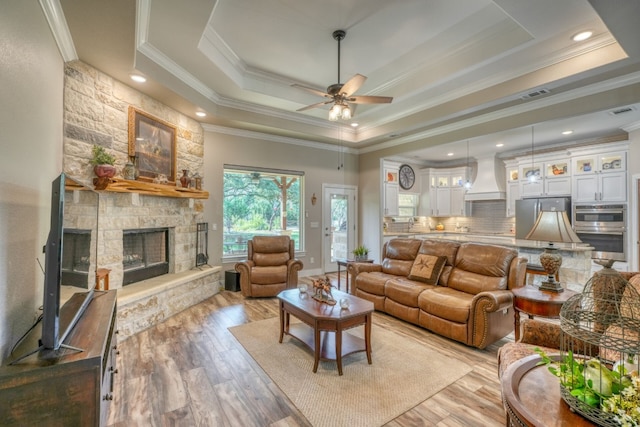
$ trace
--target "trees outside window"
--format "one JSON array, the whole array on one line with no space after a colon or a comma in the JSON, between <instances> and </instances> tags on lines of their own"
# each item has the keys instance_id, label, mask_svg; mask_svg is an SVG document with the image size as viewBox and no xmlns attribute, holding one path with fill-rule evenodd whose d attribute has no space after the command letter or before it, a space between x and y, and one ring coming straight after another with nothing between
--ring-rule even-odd
<instances>
[{"instance_id":1,"label":"trees outside window","mask_svg":"<svg viewBox=\"0 0 640 427\"><path fill-rule=\"evenodd\" d=\"M302 217L301 191L304 176L303 172L269 170L263 169L258 170L234 166L225 166L224 177L223 218L224 223L223 232L223 256L230 256L246 254L246 242L256 235L277 235L288 234L294 240L296 250L300 250L302 246L300 229L299 225Z\"/></svg>"}]
</instances>

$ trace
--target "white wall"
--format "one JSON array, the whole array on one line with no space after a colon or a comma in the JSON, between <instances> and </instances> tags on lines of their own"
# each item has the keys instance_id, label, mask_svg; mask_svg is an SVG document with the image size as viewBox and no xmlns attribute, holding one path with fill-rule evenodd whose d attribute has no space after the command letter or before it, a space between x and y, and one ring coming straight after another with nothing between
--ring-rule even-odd
<instances>
[{"instance_id":1,"label":"white wall","mask_svg":"<svg viewBox=\"0 0 640 427\"><path fill-rule=\"evenodd\" d=\"M36 261L44 262L42 250L49 227L51 181L62 171L62 142L63 62L41 9L36 1L6 0L0 8L0 254L0 363L5 360L12 346L34 321L38 307L42 304L43 275Z\"/></svg>"}]
</instances>

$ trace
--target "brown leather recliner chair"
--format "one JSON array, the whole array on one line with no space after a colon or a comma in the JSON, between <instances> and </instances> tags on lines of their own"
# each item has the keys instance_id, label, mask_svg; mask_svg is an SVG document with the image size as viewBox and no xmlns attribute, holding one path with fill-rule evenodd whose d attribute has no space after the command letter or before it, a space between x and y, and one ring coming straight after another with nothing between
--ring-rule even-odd
<instances>
[{"instance_id":1,"label":"brown leather recliner chair","mask_svg":"<svg viewBox=\"0 0 640 427\"><path fill-rule=\"evenodd\" d=\"M298 273L303 267L301 260L295 259L294 242L289 236L254 236L252 240L248 240L248 257L246 261L236 263L235 270L240 273L240 286L242 295L246 297L263 297L274 296L284 289L296 287L298 282Z\"/></svg>"}]
</instances>

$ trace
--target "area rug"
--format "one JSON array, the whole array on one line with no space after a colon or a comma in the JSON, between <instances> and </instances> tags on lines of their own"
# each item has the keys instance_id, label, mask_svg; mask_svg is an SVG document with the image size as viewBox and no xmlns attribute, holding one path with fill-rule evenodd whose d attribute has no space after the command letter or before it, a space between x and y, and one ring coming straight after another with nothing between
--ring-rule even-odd
<instances>
[{"instance_id":1,"label":"area rug","mask_svg":"<svg viewBox=\"0 0 640 427\"><path fill-rule=\"evenodd\" d=\"M372 329L372 365L368 364L365 352L359 352L343 358L343 376L338 376L336 362L321 362L316 373L312 373L313 355L306 346L290 336L285 336L282 344L278 344L279 332L279 320L274 318L229 328L231 332L246 350L311 423L315 427L344 425L369 427L383 425L422 402L470 372L470 366L458 360L442 355L410 338L392 333L374 325ZM362 338L363 328L359 327L346 332Z\"/></svg>"}]
</instances>

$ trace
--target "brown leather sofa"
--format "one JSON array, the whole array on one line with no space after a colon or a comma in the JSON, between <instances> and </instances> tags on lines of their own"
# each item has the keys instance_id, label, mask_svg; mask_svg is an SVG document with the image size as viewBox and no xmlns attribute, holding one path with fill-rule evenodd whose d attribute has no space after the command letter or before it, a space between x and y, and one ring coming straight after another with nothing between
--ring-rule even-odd
<instances>
[{"instance_id":1,"label":"brown leather sofa","mask_svg":"<svg viewBox=\"0 0 640 427\"><path fill-rule=\"evenodd\" d=\"M274 296L284 289L296 287L298 283L298 273L303 267L303 263L295 258L294 241L288 236L255 236L247 242L248 252L246 261L236 263L235 270L240 273L240 286L242 295L246 297L263 297Z\"/></svg>"},{"instance_id":2,"label":"brown leather sofa","mask_svg":"<svg viewBox=\"0 0 640 427\"><path fill-rule=\"evenodd\" d=\"M509 334L514 329L514 321L511 289L523 286L525 281L526 259L518 257L515 249L492 245L473 243L461 243L443 240L394 239L384 244L382 252L382 264L349 263L348 269L352 277L351 293L373 302L375 309L420 326L446 337L481 349ZM432 267L436 264L444 264L439 275L426 278L414 275L420 263Z\"/></svg>"}]
</instances>

